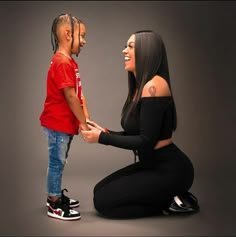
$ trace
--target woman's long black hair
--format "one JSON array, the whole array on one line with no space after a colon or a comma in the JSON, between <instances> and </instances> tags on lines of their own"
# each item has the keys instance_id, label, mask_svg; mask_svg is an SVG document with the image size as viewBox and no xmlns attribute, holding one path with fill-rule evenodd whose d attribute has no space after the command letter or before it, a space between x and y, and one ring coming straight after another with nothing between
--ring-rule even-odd
<instances>
[{"instance_id":1,"label":"woman's long black hair","mask_svg":"<svg viewBox=\"0 0 236 237\"><path fill-rule=\"evenodd\" d=\"M138 31L134 33L135 37L135 58L136 78L133 72L128 72L128 94L127 98L123 107L122 114L123 115L127 112L126 110L128 106L132 101L137 90L137 93L135 97L133 106L130 112L136 107L141 98L142 92L144 87L146 83L150 80L156 75L158 75L165 79L170 89L172 96L174 102L174 100L170 82L169 70L168 65L166 49L163 41L160 35L153 31L145 30L147 31ZM177 127L177 116L175 103L174 103L173 110L174 119L173 127L174 131Z\"/></svg>"},{"instance_id":2,"label":"woman's long black hair","mask_svg":"<svg viewBox=\"0 0 236 237\"><path fill-rule=\"evenodd\" d=\"M70 23L71 25L72 41L71 45L71 49L73 48L74 38L74 24L77 23L79 24L79 42L78 47L80 47L80 23L84 23L81 20L76 17L66 13L63 13L59 15L53 20L51 31L51 40L52 46L54 53L55 54L58 49L59 46L58 43L59 42L57 34L57 28L59 24L64 23ZM78 55L79 54L75 55L78 56Z\"/></svg>"}]
</instances>

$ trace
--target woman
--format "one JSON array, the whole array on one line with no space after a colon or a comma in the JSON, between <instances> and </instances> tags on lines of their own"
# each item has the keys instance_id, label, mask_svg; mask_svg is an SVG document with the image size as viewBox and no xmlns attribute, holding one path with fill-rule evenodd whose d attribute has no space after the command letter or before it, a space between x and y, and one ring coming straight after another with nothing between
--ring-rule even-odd
<instances>
[{"instance_id":1,"label":"woman","mask_svg":"<svg viewBox=\"0 0 236 237\"><path fill-rule=\"evenodd\" d=\"M126 149L133 150L135 155L135 163L119 170L100 181L94 188L94 205L96 209L101 215L112 218L133 218L154 215L168 209L173 203L174 197L186 194L192 185L194 177L194 168L189 158L173 143L172 134L175 130L177 126L177 118L175 105L170 84L168 65L166 52L164 43L159 35L152 31L138 31L131 35L124 50L125 68L128 72L128 82L129 90L127 98L122 111L121 125L125 131L115 132L101 127L94 122L90 123L90 131L81 131L82 136L88 143L98 143ZM136 162L136 156L138 156L138 162Z\"/></svg>"}]
</instances>

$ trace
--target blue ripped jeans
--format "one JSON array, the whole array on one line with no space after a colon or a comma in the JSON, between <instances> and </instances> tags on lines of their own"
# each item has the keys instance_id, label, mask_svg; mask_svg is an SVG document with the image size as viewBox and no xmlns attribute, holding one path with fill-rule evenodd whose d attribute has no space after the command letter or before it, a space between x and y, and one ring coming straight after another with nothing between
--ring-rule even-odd
<instances>
[{"instance_id":1,"label":"blue ripped jeans","mask_svg":"<svg viewBox=\"0 0 236 237\"><path fill-rule=\"evenodd\" d=\"M43 127L43 130L47 138L48 142L48 158L47 179L47 192L48 196L61 196L61 190L62 176L64 168L68 155L68 154L70 147L71 142L73 138L73 135L60 132Z\"/></svg>"}]
</instances>

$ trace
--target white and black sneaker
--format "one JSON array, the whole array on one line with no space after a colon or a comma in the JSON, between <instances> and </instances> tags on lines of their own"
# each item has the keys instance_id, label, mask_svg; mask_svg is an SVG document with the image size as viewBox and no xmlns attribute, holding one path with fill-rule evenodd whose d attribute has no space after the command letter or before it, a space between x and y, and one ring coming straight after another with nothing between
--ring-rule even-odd
<instances>
[{"instance_id":1,"label":"white and black sneaker","mask_svg":"<svg viewBox=\"0 0 236 237\"><path fill-rule=\"evenodd\" d=\"M74 208L79 206L80 204L79 200L75 200L70 198L65 195L64 196L64 191L68 192L68 190L67 189L63 189L61 192L61 196L62 202L63 202L69 206L70 208ZM45 205L49 206L51 202L50 198L48 196L47 200L47 204Z\"/></svg>"},{"instance_id":2,"label":"white and black sneaker","mask_svg":"<svg viewBox=\"0 0 236 237\"><path fill-rule=\"evenodd\" d=\"M70 221L73 220L79 220L81 217L79 212L72 209L65 203L63 202L61 198L60 198L53 202L51 201L48 207L48 211L47 213L49 217L56 218L62 220Z\"/></svg>"},{"instance_id":3,"label":"white and black sneaker","mask_svg":"<svg viewBox=\"0 0 236 237\"><path fill-rule=\"evenodd\" d=\"M190 214L198 212L200 209L199 205L198 200L191 192L187 192L180 195L175 196L173 199L173 200L168 208L168 209L163 210L163 214L165 215L176 214Z\"/></svg>"}]
</instances>

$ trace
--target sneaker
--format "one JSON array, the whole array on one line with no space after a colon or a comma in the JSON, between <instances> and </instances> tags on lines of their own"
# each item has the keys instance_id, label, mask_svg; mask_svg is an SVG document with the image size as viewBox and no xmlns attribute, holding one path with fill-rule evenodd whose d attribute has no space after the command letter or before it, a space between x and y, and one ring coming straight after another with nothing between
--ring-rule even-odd
<instances>
[{"instance_id":1,"label":"sneaker","mask_svg":"<svg viewBox=\"0 0 236 237\"><path fill-rule=\"evenodd\" d=\"M68 221L73 220L77 220L81 218L80 214L79 212L72 209L66 204L63 202L61 198L60 198L54 202L51 201L49 207L48 205L48 210L47 214L49 217L56 218L62 220L66 220Z\"/></svg>"},{"instance_id":2,"label":"sneaker","mask_svg":"<svg viewBox=\"0 0 236 237\"><path fill-rule=\"evenodd\" d=\"M189 192L187 192L185 193L174 197L173 200L168 208L169 209L163 210L163 214L166 215L174 214L178 213L183 214L189 214L198 212L200 209L197 198L191 193Z\"/></svg>"},{"instance_id":3,"label":"sneaker","mask_svg":"<svg viewBox=\"0 0 236 237\"><path fill-rule=\"evenodd\" d=\"M68 192L68 191L67 189L63 189L61 192L61 197L63 201L64 202L70 206L68 207L74 208L79 206L80 204L79 200L75 200L70 198L65 195L64 196L64 191Z\"/></svg>"},{"instance_id":4,"label":"sneaker","mask_svg":"<svg viewBox=\"0 0 236 237\"><path fill-rule=\"evenodd\" d=\"M61 192L61 198L63 202L67 204L70 208L74 208L79 206L80 204L78 200L75 200L70 198L65 195L64 196L64 191L68 192L68 190L67 189L63 189ZM45 205L49 206L51 201L50 200L49 196L47 199L47 204Z\"/></svg>"}]
</instances>

